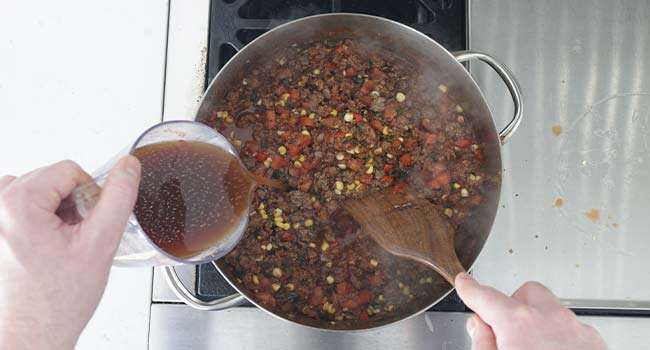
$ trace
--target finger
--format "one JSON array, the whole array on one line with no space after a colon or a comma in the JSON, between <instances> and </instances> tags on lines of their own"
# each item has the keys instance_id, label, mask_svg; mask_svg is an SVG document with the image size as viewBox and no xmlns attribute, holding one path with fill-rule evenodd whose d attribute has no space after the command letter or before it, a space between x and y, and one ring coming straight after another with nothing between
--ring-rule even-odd
<instances>
[{"instance_id":1,"label":"finger","mask_svg":"<svg viewBox=\"0 0 650 350\"><path fill-rule=\"evenodd\" d=\"M107 249L113 252L116 248L136 201L141 169L139 161L134 156L126 156L116 163L109 175L106 183L102 189L98 203L92 211L88 219L83 222L81 230L90 240L101 243L101 245L107 245Z\"/></svg>"},{"instance_id":2,"label":"finger","mask_svg":"<svg viewBox=\"0 0 650 350\"><path fill-rule=\"evenodd\" d=\"M484 322L481 318L476 315L474 315L467 319L466 327L471 339L472 343L472 350L497 350L496 339L495 335L492 330L490 326Z\"/></svg>"},{"instance_id":3,"label":"finger","mask_svg":"<svg viewBox=\"0 0 650 350\"><path fill-rule=\"evenodd\" d=\"M16 179L16 177L11 175L6 175L1 177L0 178L0 191L1 191Z\"/></svg>"},{"instance_id":4,"label":"finger","mask_svg":"<svg viewBox=\"0 0 650 350\"><path fill-rule=\"evenodd\" d=\"M510 298L502 293L491 287L486 286L482 286L466 273L457 274L455 281L457 293L464 303L475 312L488 324L492 326L507 323L510 312L517 306L518 302Z\"/></svg>"},{"instance_id":5,"label":"finger","mask_svg":"<svg viewBox=\"0 0 650 350\"><path fill-rule=\"evenodd\" d=\"M84 183L92 180L89 174L84 171L79 165L70 160L65 160L55 164L35 170L15 180L15 184L22 186L28 191L35 194L31 199L35 205L48 211L53 211L57 209L61 201L71 193L74 188Z\"/></svg>"},{"instance_id":6,"label":"finger","mask_svg":"<svg viewBox=\"0 0 650 350\"><path fill-rule=\"evenodd\" d=\"M522 303L527 304L542 310L548 309L550 307L561 306L561 304L554 294L546 287L538 282L530 281L525 283L513 293L512 298Z\"/></svg>"}]
</instances>

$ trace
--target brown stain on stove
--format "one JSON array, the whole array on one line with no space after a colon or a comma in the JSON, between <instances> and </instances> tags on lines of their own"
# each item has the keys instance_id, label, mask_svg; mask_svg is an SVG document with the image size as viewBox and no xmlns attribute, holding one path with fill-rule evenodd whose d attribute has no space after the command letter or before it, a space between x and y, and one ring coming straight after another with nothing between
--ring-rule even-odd
<instances>
[{"instance_id":1,"label":"brown stain on stove","mask_svg":"<svg viewBox=\"0 0 650 350\"><path fill-rule=\"evenodd\" d=\"M564 204L564 200L561 198L557 198L554 202L552 206L558 208L563 206Z\"/></svg>"},{"instance_id":2,"label":"brown stain on stove","mask_svg":"<svg viewBox=\"0 0 650 350\"><path fill-rule=\"evenodd\" d=\"M563 130L562 131L562 127L559 125L556 125L552 126L552 131L553 135L557 137L561 135Z\"/></svg>"},{"instance_id":3,"label":"brown stain on stove","mask_svg":"<svg viewBox=\"0 0 650 350\"><path fill-rule=\"evenodd\" d=\"M594 208L593 208L588 211L583 213L585 217L586 217L594 223L598 223L600 220L601 214L600 209Z\"/></svg>"}]
</instances>

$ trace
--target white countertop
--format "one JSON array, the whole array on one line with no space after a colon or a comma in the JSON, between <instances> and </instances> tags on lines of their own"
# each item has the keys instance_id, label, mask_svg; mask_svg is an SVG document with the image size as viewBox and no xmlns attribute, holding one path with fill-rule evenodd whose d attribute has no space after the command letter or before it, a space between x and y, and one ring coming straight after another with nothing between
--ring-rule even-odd
<instances>
[{"instance_id":1,"label":"white countertop","mask_svg":"<svg viewBox=\"0 0 650 350\"><path fill-rule=\"evenodd\" d=\"M88 171L92 171L124 147L147 127L161 120L162 114L168 2L160 0L93 2L67 0L59 1L22 1L11 0L3 2L0 24L0 117L3 134L0 138L0 172L18 175L36 167L67 158L77 161ZM147 349L151 295L151 269L113 269L106 292L98 309L78 344L77 349Z\"/></svg>"}]
</instances>

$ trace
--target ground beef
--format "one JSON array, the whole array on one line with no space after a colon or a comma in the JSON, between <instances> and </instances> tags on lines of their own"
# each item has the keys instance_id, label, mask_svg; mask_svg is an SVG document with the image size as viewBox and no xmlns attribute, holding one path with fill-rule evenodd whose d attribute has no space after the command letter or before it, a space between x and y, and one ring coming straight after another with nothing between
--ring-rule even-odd
<instances>
[{"instance_id":1,"label":"ground beef","mask_svg":"<svg viewBox=\"0 0 650 350\"><path fill-rule=\"evenodd\" d=\"M442 211L456 228L482 200L481 186L487 181L500 182L498 174L485 174L482 144L476 140L471 116L447 92L447 88L417 90L410 82L417 81L418 73L408 65L371 53L352 40L304 43L292 46L261 69L251 69L224 99L216 105L207 123L227 137L239 150L244 164L253 173L287 182L290 187L288 193L260 186L255 191L252 217L245 236L235 250L218 262L221 269L243 291L269 310L299 323L347 329L390 322L432 303L431 286L441 281L440 277L423 265L390 255L362 232L340 207L339 201L389 187L398 192L406 185L414 186Z\"/></svg>"}]
</instances>

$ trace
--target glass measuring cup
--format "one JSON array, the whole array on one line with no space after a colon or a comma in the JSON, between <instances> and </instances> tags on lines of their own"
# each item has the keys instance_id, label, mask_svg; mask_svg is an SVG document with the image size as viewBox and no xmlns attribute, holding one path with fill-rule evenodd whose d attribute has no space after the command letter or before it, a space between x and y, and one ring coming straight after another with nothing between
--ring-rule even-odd
<instances>
[{"instance_id":1,"label":"glass measuring cup","mask_svg":"<svg viewBox=\"0 0 650 350\"><path fill-rule=\"evenodd\" d=\"M140 135L132 145L118 154L92 174L94 181L77 187L68 198L64 200L58 211L70 220L80 220L88 216L90 211L97 203L101 189L107 178L109 172L115 163L122 157L128 154L133 155L136 149L145 146L162 142L177 141L199 142L212 145L231 154L235 159L239 159L235 150L229 142L220 134L214 130L200 123L191 121L168 121L153 126ZM135 213L131 213L115 256L113 262L113 266L158 266L167 265L198 264L218 259L233 249L244 233L249 219L246 211L237 224L233 226L228 234L214 245L188 257L179 258L166 252L153 242L138 222Z\"/></svg>"}]
</instances>

